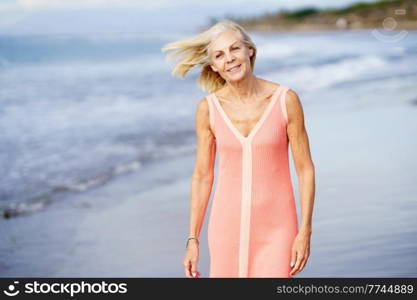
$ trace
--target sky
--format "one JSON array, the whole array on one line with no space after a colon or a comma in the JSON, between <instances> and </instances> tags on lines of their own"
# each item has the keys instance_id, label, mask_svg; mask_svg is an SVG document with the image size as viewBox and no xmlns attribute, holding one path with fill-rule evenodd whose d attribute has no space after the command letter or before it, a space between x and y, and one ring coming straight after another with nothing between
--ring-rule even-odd
<instances>
[{"instance_id":1,"label":"sky","mask_svg":"<svg viewBox=\"0 0 417 300\"><path fill-rule=\"evenodd\" d=\"M273 12L282 9L294 9L309 6L320 8L335 7L342 7L359 1L351 0L266 0L262 1L248 0L202 0L198 1L186 0L55 0L0 0L0 33L7 34L91 34L116 32L162 34L168 31L178 31L185 32L192 31L199 26L205 25L211 17L221 18L228 14L238 16L258 15L267 12ZM363 0L360 2L375 2L375 0Z\"/></svg>"}]
</instances>

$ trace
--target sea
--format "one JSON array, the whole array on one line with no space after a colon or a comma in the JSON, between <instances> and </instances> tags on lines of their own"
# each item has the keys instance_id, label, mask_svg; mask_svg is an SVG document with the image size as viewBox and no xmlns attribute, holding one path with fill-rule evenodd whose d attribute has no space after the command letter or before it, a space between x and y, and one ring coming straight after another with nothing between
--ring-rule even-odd
<instances>
[{"instance_id":1,"label":"sea","mask_svg":"<svg viewBox=\"0 0 417 300\"><path fill-rule=\"evenodd\" d=\"M189 37L189 33L178 32L163 35L145 36L130 34L64 35L0 35L0 228L13 218L26 218L46 211L58 203L64 207L80 195L112 183L132 173L140 173L177 159L192 157L195 152L195 114L197 101L208 94L197 85L199 65L190 71L185 78L171 76L175 61L169 60L161 49L166 43ZM349 31L296 32L254 32L250 34L257 47L257 58L254 72L259 77L285 85L297 92L306 111L325 117L337 111L358 111L370 107L404 105L414 108L417 104L417 31L385 32L377 30L353 30ZM138 194L191 176L188 167L174 172L165 171L157 176L145 176L134 185ZM3 244L3 258L10 256L5 251L13 248L9 241ZM340 142L349 132L349 123L341 129ZM361 161L360 157L349 165L353 167ZM355 151L359 145L345 150ZM15 274L12 266L8 274Z\"/></svg>"}]
</instances>

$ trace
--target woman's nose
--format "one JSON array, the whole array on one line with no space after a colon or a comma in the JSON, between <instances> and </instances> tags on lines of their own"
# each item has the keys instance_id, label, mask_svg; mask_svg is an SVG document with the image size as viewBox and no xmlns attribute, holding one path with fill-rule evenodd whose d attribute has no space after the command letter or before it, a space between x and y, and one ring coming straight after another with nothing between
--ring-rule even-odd
<instances>
[{"instance_id":1,"label":"woman's nose","mask_svg":"<svg viewBox=\"0 0 417 300\"><path fill-rule=\"evenodd\" d=\"M231 53L226 53L226 56L227 62L230 62L234 60L234 55Z\"/></svg>"}]
</instances>

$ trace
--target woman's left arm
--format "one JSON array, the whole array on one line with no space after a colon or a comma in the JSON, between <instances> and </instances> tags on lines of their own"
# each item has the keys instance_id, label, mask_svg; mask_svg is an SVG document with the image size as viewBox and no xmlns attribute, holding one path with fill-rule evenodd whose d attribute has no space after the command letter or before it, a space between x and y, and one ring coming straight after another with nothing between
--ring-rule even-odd
<instances>
[{"instance_id":1,"label":"woman's left arm","mask_svg":"<svg viewBox=\"0 0 417 300\"><path fill-rule=\"evenodd\" d=\"M291 260L291 275L294 275L302 271L308 259L310 252L310 238L312 231L312 219L315 191L315 168L311 156L308 137L304 122L304 115L301 102L297 94L293 90L289 89L286 95L285 102L287 113L287 132L292 152L294 163L298 178L301 204L302 218L299 231L294 241Z\"/></svg>"}]
</instances>

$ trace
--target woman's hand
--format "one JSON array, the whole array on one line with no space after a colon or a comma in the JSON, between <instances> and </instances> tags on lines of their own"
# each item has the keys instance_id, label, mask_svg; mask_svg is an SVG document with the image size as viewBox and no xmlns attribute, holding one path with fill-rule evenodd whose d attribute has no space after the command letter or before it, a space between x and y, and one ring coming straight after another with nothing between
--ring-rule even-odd
<instances>
[{"instance_id":1,"label":"woman's hand","mask_svg":"<svg viewBox=\"0 0 417 300\"><path fill-rule=\"evenodd\" d=\"M310 254L310 242L311 230L302 230L298 232L298 233L293 243L291 259L291 265L292 269L290 275L292 276L302 271L307 261Z\"/></svg>"},{"instance_id":2,"label":"woman's hand","mask_svg":"<svg viewBox=\"0 0 417 300\"><path fill-rule=\"evenodd\" d=\"M199 247L198 243L194 240L190 240L186 250L186 252L183 263L186 277L191 278L198 278L200 277L200 273L197 269L197 265L199 258Z\"/></svg>"}]
</instances>

